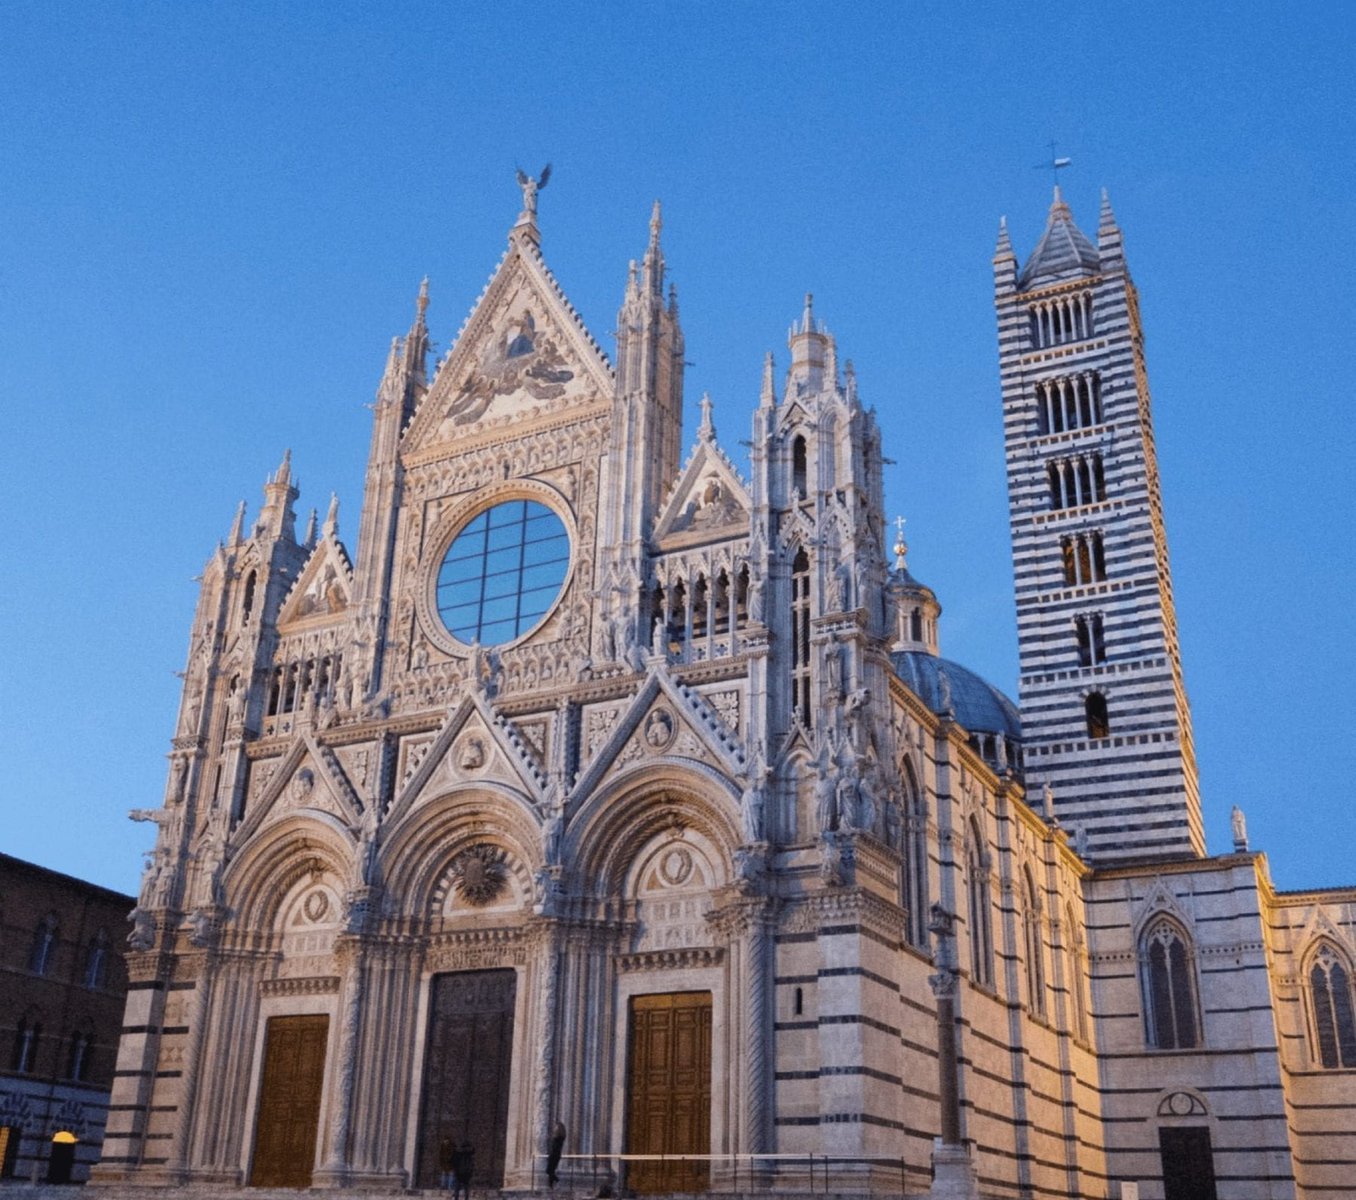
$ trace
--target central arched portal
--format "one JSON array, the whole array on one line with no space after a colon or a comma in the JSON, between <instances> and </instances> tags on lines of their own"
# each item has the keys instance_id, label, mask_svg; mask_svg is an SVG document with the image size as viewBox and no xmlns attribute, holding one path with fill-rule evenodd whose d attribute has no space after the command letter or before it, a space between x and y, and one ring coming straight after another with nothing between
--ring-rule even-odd
<instances>
[{"instance_id":1,"label":"central arched portal","mask_svg":"<svg viewBox=\"0 0 1356 1200\"><path fill-rule=\"evenodd\" d=\"M627 1183L636 1193L704 1192L708 1186L711 1136L712 993L704 991L637 995L630 999L627 1082L627 1151L632 1154L665 1156L657 1161L634 1161L629 1164Z\"/></svg>"},{"instance_id":2,"label":"central arched portal","mask_svg":"<svg viewBox=\"0 0 1356 1200\"><path fill-rule=\"evenodd\" d=\"M474 1155L473 1184L496 1188L502 1185L505 1164L517 975L514 969L495 969L435 975L431 993L416 1185L422 1188L438 1188L442 1171L455 1150L469 1147Z\"/></svg>"}]
</instances>

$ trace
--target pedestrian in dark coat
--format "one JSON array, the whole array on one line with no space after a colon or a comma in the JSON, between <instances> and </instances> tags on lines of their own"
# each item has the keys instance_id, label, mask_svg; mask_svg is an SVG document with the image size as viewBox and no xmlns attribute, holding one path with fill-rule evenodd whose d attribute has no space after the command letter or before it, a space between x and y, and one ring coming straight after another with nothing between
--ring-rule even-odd
<instances>
[{"instance_id":1,"label":"pedestrian in dark coat","mask_svg":"<svg viewBox=\"0 0 1356 1200\"><path fill-rule=\"evenodd\" d=\"M440 1174L440 1188L449 1189L453 1186L453 1172L456 1155L456 1144L450 1136L444 1136L439 1143L438 1159Z\"/></svg>"},{"instance_id":2,"label":"pedestrian in dark coat","mask_svg":"<svg viewBox=\"0 0 1356 1200\"><path fill-rule=\"evenodd\" d=\"M552 1130L547 1161L547 1173L548 1187L553 1190L558 1180L558 1171L567 1135L563 1122L557 1121Z\"/></svg>"},{"instance_id":3,"label":"pedestrian in dark coat","mask_svg":"<svg viewBox=\"0 0 1356 1200\"><path fill-rule=\"evenodd\" d=\"M470 1190L474 1169L474 1149L469 1141L463 1141L453 1156L454 1200L470 1200Z\"/></svg>"}]
</instances>

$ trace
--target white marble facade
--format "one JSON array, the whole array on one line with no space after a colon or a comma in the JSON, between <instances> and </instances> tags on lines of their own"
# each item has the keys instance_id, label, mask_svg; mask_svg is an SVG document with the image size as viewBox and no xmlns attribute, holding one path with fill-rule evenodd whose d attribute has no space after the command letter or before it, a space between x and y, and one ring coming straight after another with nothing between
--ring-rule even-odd
<instances>
[{"instance_id":1,"label":"white marble facade","mask_svg":"<svg viewBox=\"0 0 1356 1200\"><path fill-rule=\"evenodd\" d=\"M632 1148L629 1023L638 997L703 994L709 1008L709 1108L700 1127L710 1155L830 1155L833 1190L924 1192L940 1124L930 906L957 916L961 1126L983 1195L1105 1197L1136 1181L1145 1200L1164 1196L1160 1130L1208 1128L1219 1197L1335 1196L1356 1142L1356 1072L1322 1064L1310 974L1316 953L1352 962L1356 891L1278 895L1245 838L1229 856L1204 858L1183 834L1175 857L1109 853L1111 823L1065 828L1022 739L1061 751L1046 727L937 651L937 597L910 576L883 511L881 430L807 298L780 371L769 356L752 423L750 480L720 448L708 400L687 459L681 445L684 343L654 211L646 253L627 276L612 362L587 331L544 262L532 180L506 253L449 352L429 371L425 288L410 332L393 344L378 394L355 557L340 539L337 506L298 537L290 459L268 482L258 517L241 516L204 571L157 847L134 915L127 1015L99 1182L235 1188L256 1178L270 1019L324 1016L313 1161L302 1164L312 1185L396 1191L426 1178L439 979L499 980L508 1096L498 1134L504 1187L530 1187L556 1120L568 1127L567 1153L613 1155ZM516 616L465 589L472 522L496 512L566 547L556 573L520 574ZM1195 1043L1165 1049L1148 1015L1151 942L1163 920L1182 934ZM808 1189L803 1164L765 1158L761 1186ZM1125 269L1074 256L1073 273L1030 289ZM1061 694L1079 706L1088 686L1073 668ZM716 1160L710 1185L733 1188L732 1159ZM1199 828L1193 780L1175 801ZM1069 789L1083 811L1102 813L1090 788ZM1005 375L1009 420L1025 394ZM1108 511L1098 533L1112 540L1120 517ZM1015 474L1014 513L1030 482Z\"/></svg>"}]
</instances>

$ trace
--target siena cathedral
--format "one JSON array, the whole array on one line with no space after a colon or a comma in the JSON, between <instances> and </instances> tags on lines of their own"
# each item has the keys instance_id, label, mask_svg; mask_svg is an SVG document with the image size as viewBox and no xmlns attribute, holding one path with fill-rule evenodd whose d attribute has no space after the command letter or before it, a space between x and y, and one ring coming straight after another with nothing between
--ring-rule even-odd
<instances>
[{"instance_id":1,"label":"siena cathedral","mask_svg":"<svg viewBox=\"0 0 1356 1200\"><path fill-rule=\"evenodd\" d=\"M586 329L542 256L537 181L520 175L524 201L503 257L449 352L431 363L426 286L379 382L357 541L341 541L336 503L298 534L290 458L267 481L257 517L241 512L203 570L163 807L132 814L158 827L128 939L131 988L97 1184L122 1197L148 1189L337 1188L372 1194L436 1187L469 1150L477 1189L544 1189L553 1142L563 1186L576 1195L689 1192L1244 1200L1349 1196L1356 1162L1356 889L1278 893L1235 808L1230 852L1207 855L1169 572L1138 302L1110 204L1088 238L1057 191L1042 238L1022 262L1002 228L993 262L1020 659L1020 704L940 652L940 598L907 569L905 544L883 512L883 443L874 410L807 297L781 365L766 357L743 476L722 447L705 397L691 448L682 442L684 340L655 208L643 257L629 266L611 360Z\"/></svg>"}]
</instances>

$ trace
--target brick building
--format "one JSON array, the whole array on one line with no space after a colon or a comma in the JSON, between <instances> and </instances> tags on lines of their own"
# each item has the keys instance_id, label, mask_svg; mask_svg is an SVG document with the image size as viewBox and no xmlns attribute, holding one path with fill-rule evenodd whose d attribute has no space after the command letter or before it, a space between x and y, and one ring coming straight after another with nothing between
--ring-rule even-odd
<instances>
[{"instance_id":1,"label":"brick building","mask_svg":"<svg viewBox=\"0 0 1356 1200\"><path fill-rule=\"evenodd\" d=\"M123 948L127 917L133 898L0 853L0 1179L81 1181L99 1157L127 988Z\"/></svg>"}]
</instances>

